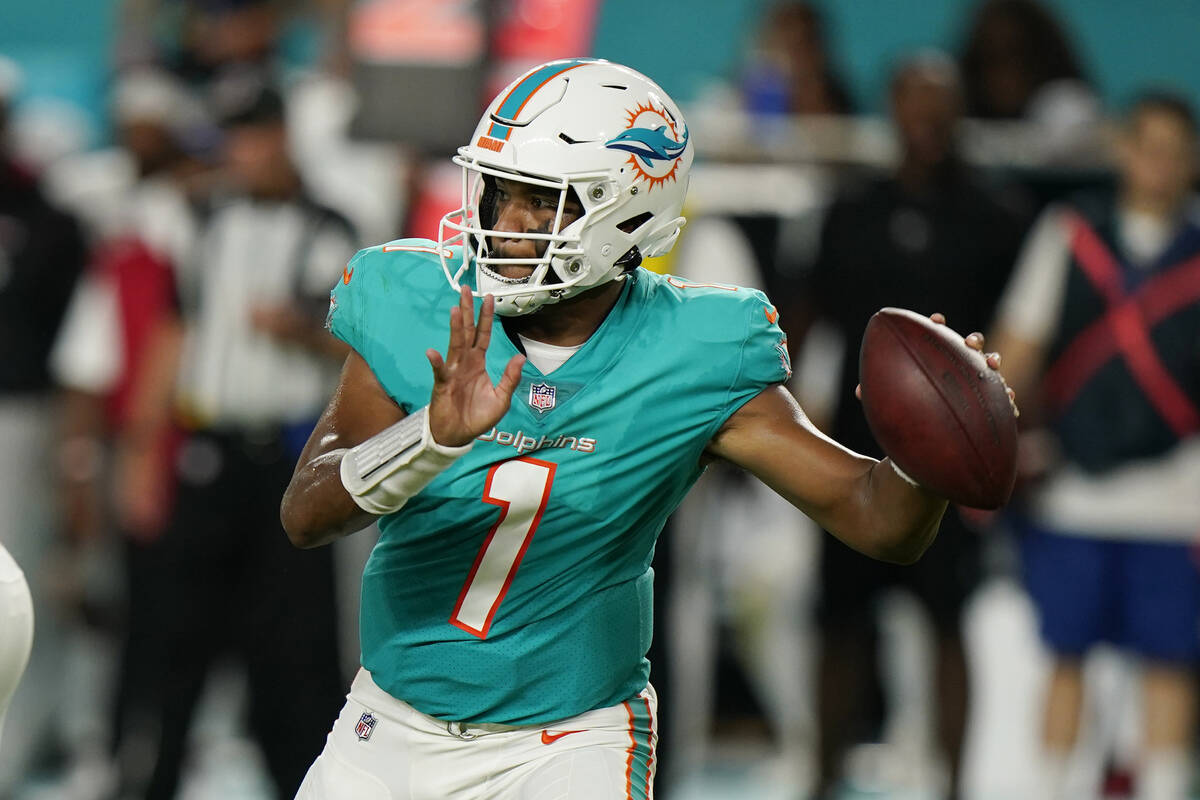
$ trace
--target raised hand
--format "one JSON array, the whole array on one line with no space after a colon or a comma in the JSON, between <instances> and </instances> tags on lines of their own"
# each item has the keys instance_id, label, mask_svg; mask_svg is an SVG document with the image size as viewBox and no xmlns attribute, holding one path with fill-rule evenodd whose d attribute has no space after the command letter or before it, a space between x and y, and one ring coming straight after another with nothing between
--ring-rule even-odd
<instances>
[{"instance_id":1,"label":"raised hand","mask_svg":"<svg viewBox=\"0 0 1200 800\"><path fill-rule=\"evenodd\" d=\"M486 371L486 355L494 320L494 299L490 294L485 299L476 325L472 291L465 284L461 289L460 304L451 310L449 347L445 359L434 348L425 351L434 371L434 385L428 412L431 433L438 444L451 447L465 445L495 426L508 410L512 395L518 384L525 359L523 355L514 356L507 364L498 384L493 385Z\"/></svg>"}]
</instances>

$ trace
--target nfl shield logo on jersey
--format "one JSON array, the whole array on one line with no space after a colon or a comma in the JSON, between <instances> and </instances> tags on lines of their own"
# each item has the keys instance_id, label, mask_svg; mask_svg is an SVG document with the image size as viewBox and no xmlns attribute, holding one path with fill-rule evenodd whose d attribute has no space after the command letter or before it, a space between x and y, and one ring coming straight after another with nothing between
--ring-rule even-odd
<instances>
[{"instance_id":1,"label":"nfl shield logo on jersey","mask_svg":"<svg viewBox=\"0 0 1200 800\"><path fill-rule=\"evenodd\" d=\"M528 401L530 406L540 412L545 412L551 410L555 405L556 391L555 386L544 383L539 384L531 384Z\"/></svg>"},{"instance_id":2,"label":"nfl shield logo on jersey","mask_svg":"<svg viewBox=\"0 0 1200 800\"><path fill-rule=\"evenodd\" d=\"M360 741L365 741L370 738L377 723L377 718L370 712L364 712L360 717L356 725L355 732Z\"/></svg>"}]
</instances>

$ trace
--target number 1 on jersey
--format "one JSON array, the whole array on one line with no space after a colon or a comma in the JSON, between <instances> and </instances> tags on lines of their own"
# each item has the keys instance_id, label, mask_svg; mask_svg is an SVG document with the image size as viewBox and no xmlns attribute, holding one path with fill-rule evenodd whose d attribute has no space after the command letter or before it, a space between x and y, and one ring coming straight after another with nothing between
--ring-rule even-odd
<instances>
[{"instance_id":1,"label":"number 1 on jersey","mask_svg":"<svg viewBox=\"0 0 1200 800\"><path fill-rule=\"evenodd\" d=\"M494 465L488 472L482 500L501 508L499 517L488 533L475 559L451 616L450 623L480 638L486 638L497 610L510 586L547 506L556 468L554 463L523 456Z\"/></svg>"}]
</instances>

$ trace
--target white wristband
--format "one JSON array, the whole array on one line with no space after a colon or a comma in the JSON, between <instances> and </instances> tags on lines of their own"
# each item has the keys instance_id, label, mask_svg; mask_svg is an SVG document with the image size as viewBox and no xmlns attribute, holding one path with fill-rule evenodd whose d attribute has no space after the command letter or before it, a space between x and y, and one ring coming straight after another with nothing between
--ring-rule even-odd
<instances>
[{"instance_id":1,"label":"white wristband","mask_svg":"<svg viewBox=\"0 0 1200 800\"><path fill-rule=\"evenodd\" d=\"M906 482L915 488L920 488L919 484L902 470L890 457L887 461L896 474Z\"/></svg>"},{"instance_id":2,"label":"white wristband","mask_svg":"<svg viewBox=\"0 0 1200 800\"><path fill-rule=\"evenodd\" d=\"M435 442L430 429L427 406L343 453L340 467L341 482L357 505L372 514L381 515L395 512L456 460L470 450L474 442L458 447L448 447Z\"/></svg>"}]
</instances>

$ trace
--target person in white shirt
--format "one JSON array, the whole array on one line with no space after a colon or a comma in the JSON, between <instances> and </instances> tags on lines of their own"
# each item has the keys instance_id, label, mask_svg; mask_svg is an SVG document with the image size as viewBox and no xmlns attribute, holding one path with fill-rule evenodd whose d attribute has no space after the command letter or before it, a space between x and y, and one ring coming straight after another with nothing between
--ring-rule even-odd
<instances>
[{"instance_id":1,"label":"person in white shirt","mask_svg":"<svg viewBox=\"0 0 1200 800\"><path fill-rule=\"evenodd\" d=\"M1082 659L1096 643L1107 642L1140 657L1144 718L1137 786L1138 800L1180 800L1187 796L1197 697L1194 668L1200 660L1200 574L1193 549L1200 526L1200 326L1200 216L1189 188L1196 175L1197 123L1187 103L1171 95L1146 94L1133 105L1118 145L1119 184L1115 194L1082 198L1047 209L1031 234L998 313L998 330L988 337L1004 353L1005 376L1024 400L1023 422L1035 417L1031 401L1041 388L1042 414L1050 435L1025 435L1022 459L1047 466L1025 496L1024 571L1054 663L1044 711L1045 781L1049 798L1094 796L1099 775L1070 756L1079 736L1083 693ZM1032 446L1051 441L1054 452Z\"/></svg>"},{"instance_id":2,"label":"person in white shirt","mask_svg":"<svg viewBox=\"0 0 1200 800\"><path fill-rule=\"evenodd\" d=\"M155 608L166 634L161 729L155 768L143 796L148 800L168 800L176 795L185 761L188 728L210 664L217 655L231 649L247 667L249 728L260 745L278 796L293 796L342 701L332 557L328 551L300 552L290 545L279 522L279 500L291 477L296 459L334 384L346 349L322 328L330 290L359 244L350 226L339 214L310 200L289 152L282 96L272 88L250 81L225 85L218 99L225 139L222 150L228 190L199 227L194 251L175 271L179 300L178 318L165 325L142 373L161 378L118 449L118 464L125 464L118 497L168 496L171 503L157 549L166 584ZM158 447L164 429L176 429L179 449L164 471ZM174 480L174 492L155 492L153 486Z\"/></svg>"}]
</instances>

